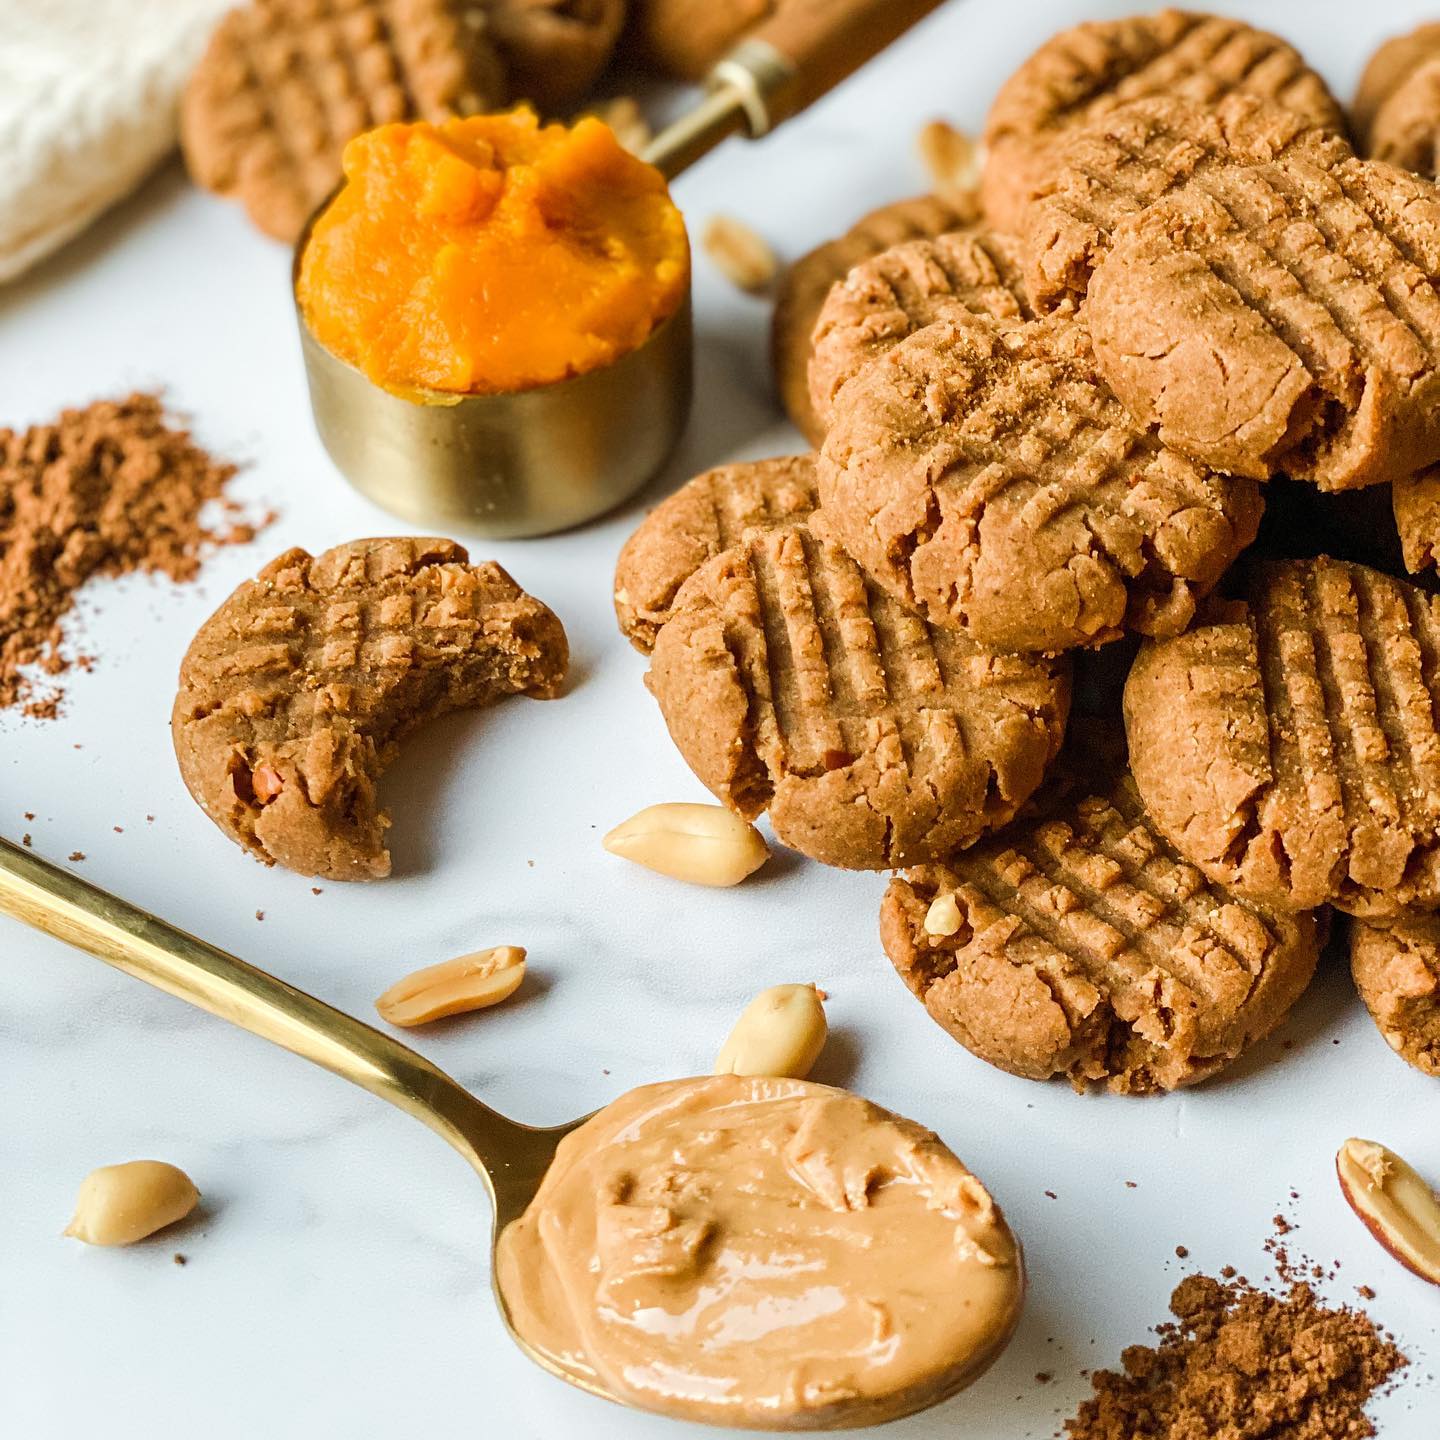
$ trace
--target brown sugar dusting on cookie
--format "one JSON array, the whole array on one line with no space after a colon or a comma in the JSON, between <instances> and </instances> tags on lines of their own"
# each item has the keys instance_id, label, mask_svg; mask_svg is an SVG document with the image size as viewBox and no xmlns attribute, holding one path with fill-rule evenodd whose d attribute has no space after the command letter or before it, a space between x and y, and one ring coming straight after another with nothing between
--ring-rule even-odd
<instances>
[{"instance_id":1,"label":"brown sugar dusting on cookie","mask_svg":"<svg viewBox=\"0 0 1440 1440\"><path fill-rule=\"evenodd\" d=\"M1409 906L1440 907L1440 737L1435 716L1440 693L1440 603L1409 583L1357 565L1322 557L1254 565L1242 601L1217 603L1184 635L1143 645L1125 687L1124 708L1132 769L1151 818L1182 854L1216 880L1278 905L1305 909L1328 902L1353 913L1382 917Z\"/></svg>"},{"instance_id":2,"label":"brown sugar dusting on cookie","mask_svg":"<svg viewBox=\"0 0 1440 1440\"><path fill-rule=\"evenodd\" d=\"M310 214L341 178L341 154L347 140L377 124L411 119L436 120L494 109L506 98L506 79L483 6L459 0L252 0L230 11L220 22L181 99L181 139L189 172L199 185L220 195L240 199L256 227L280 241L294 242Z\"/></svg>"},{"instance_id":3,"label":"brown sugar dusting on cookie","mask_svg":"<svg viewBox=\"0 0 1440 1440\"><path fill-rule=\"evenodd\" d=\"M1168 8L1152 15L1085 23L1059 33L1039 48L1002 86L991 109L984 134L988 155L981 194L990 224L1013 232L1027 203L1042 186L1051 168L1050 146L1069 131L1130 100L1157 95L1183 100L1201 109L1211 109L1233 92L1272 100L1314 124L1343 134L1344 116L1322 80L1287 42L1238 20Z\"/></svg>"},{"instance_id":4,"label":"brown sugar dusting on cookie","mask_svg":"<svg viewBox=\"0 0 1440 1440\"><path fill-rule=\"evenodd\" d=\"M1391 1339L1360 1309L1324 1304L1308 1284L1294 1284L1284 1295L1272 1295L1237 1281L1225 1283L1206 1275L1191 1275L1176 1285L1169 1304L1174 1320L1156 1327L1157 1345L1133 1345L1121 1352L1122 1370L1097 1370L1092 1376L1093 1394L1063 1427L1070 1440L1135 1440L1135 1436L1177 1437L1231 1435L1284 1435L1287 1440L1356 1440L1377 1433L1365 1410L1366 1403L1409 1362Z\"/></svg>"},{"instance_id":5,"label":"brown sugar dusting on cookie","mask_svg":"<svg viewBox=\"0 0 1440 1440\"><path fill-rule=\"evenodd\" d=\"M881 907L881 941L900 975L936 1021L982 1060L1029 1079L1067 1078L1079 1089L1098 1085L1123 1094L1175 1089L1211 1077L1274 1028L1309 983L1319 954L1313 916L1284 914L1238 900L1179 858L1149 822L1130 778L1122 777L1110 791L1049 804L945 864L913 868L891 882Z\"/></svg>"},{"instance_id":6,"label":"brown sugar dusting on cookie","mask_svg":"<svg viewBox=\"0 0 1440 1440\"><path fill-rule=\"evenodd\" d=\"M82 586L91 578L144 571L162 574L177 582L193 580L207 548L252 540L255 530L223 496L236 467L209 456L186 433L168 423L159 397L138 394L63 412L54 422L22 430L0 429L0 710L19 706L32 718L54 718L63 698L54 681L76 661L64 653L68 615ZM220 524L200 517L217 501L224 506Z\"/></svg>"},{"instance_id":7,"label":"brown sugar dusting on cookie","mask_svg":"<svg viewBox=\"0 0 1440 1440\"><path fill-rule=\"evenodd\" d=\"M1118 225L1091 278L1084 309L1101 374L1133 416L1172 448L1229 472L1265 478L1280 470L1333 491L1402 479L1440 459L1440 189L1395 167L1310 147L1263 165L1219 162Z\"/></svg>"},{"instance_id":8,"label":"brown sugar dusting on cookie","mask_svg":"<svg viewBox=\"0 0 1440 1440\"><path fill-rule=\"evenodd\" d=\"M1138 429L1096 376L1085 328L1065 314L1013 326L961 314L919 330L866 367L846 386L843 410L827 437L818 466L822 513L833 534L880 585L938 625L962 628L978 642L1008 651L1053 651L1102 644L1129 630L1163 635L1179 632L1234 558L1255 537L1262 506L1257 485L1223 476L1165 449Z\"/></svg>"},{"instance_id":9,"label":"brown sugar dusting on cookie","mask_svg":"<svg viewBox=\"0 0 1440 1440\"><path fill-rule=\"evenodd\" d=\"M518 693L544 698L554 695L565 677L569 649L559 620L493 563L470 565L465 550L452 541L399 538L351 542L314 557L299 548L286 552L239 589L200 630L185 657L171 723L182 776L195 799L220 829L259 858L307 874L342 880L388 875L391 860L382 840L390 819L378 806L375 784L403 738L430 719Z\"/></svg>"},{"instance_id":10,"label":"brown sugar dusting on cookie","mask_svg":"<svg viewBox=\"0 0 1440 1440\"><path fill-rule=\"evenodd\" d=\"M779 280L771 329L771 356L776 385L783 405L792 422L812 445L820 445L825 429L811 406L808 373L814 327L824 302L834 284L859 263L907 240L936 237L975 220L975 215L938 196L926 195L888 204L862 217L847 233L816 248L789 265Z\"/></svg>"},{"instance_id":11,"label":"brown sugar dusting on cookie","mask_svg":"<svg viewBox=\"0 0 1440 1440\"><path fill-rule=\"evenodd\" d=\"M1358 991L1385 1042L1403 1059L1426 1074L1440 1076L1440 916L1416 914L1376 923L1351 922L1349 942L1351 970Z\"/></svg>"},{"instance_id":12,"label":"brown sugar dusting on cookie","mask_svg":"<svg viewBox=\"0 0 1440 1440\"><path fill-rule=\"evenodd\" d=\"M799 522L751 535L701 568L684 587L656 641L648 682L685 761L720 800L749 819L767 809L778 838L813 858L848 868L875 869L939 857L1006 822L1037 786L1061 742L1069 700L1069 670L1065 662L991 655L958 632L938 630L872 585L849 557Z\"/></svg>"},{"instance_id":13,"label":"brown sugar dusting on cookie","mask_svg":"<svg viewBox=\"0 0 1440 1440\"><path fill-rule=\"evenodd\" d=\"M614 602L619 627L637 650L649 654L661 626L668 620L680 586L704 563L743 539L751 529L763 529L808 516L816 506L814 455L799 455L720 466L697 476L656 507L629 538L620 553L615 573Z\"/></svg>"},{"instance_id":14,"label":"brown sugar dusting on cookie","mask_svg":"<svg viewBox=\"0 0 1440 1440\"><path fill-rule=\"evenodd\" d=\"M1033 316L1019 277L1019 253L1013 241L975 226L938 237L905 242L858 264L832 288L815 322L808 373L811 409L824 427L830 424L840 389L869 363L924 326L961 312L988 315L999 321L1018 321Z\"/></svg>"},{"instance_id":15,"label":"brown sugar dusting on cookie","mask_svg":"<svg viewBox=\"0 0 1440 1440\"><path fill-rule=\"evenodd\" d=\"M1434 178L1440 169L1440 23L1424 23L1408 34L1392 38L1379 47L1364 70L1350 112L1357 142L1364 154Z\"/></svg>"}]
</instances>

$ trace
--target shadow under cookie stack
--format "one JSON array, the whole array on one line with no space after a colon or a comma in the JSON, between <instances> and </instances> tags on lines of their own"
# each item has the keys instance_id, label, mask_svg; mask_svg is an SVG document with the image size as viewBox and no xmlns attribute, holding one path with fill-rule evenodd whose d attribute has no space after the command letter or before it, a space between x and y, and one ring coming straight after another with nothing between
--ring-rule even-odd
<instances>
[{"instance_id":1,"label":"shadow under cookie stack","mask_svg":"<svg viewBox=\"0 0 1440 1440\"><path fill-rule=\"evenodd\" d=\"M1357 103L1357 153L1341 108L1289 44L1237 21L1171 11L1060 33L1005 82L990 113L978 205L929 198L885 208L793 267L777 307L775 351L782 397L815 453L728 466L697 477L651 513L620 554L614 599L622 630L650 659L649 684L681 755L716 797L747 819L766 811L780 841L831 866L895 871L880 909L885 951L931 1016L977 1056L1018 1075L1127 1092L1165 1091L1211 1077L1277 1025L1314 975L1330 907L1346 916L1356 985L1390 1046L1419 1069L1440 1075L1440 616L1422 570L1440 541L1440 190L1377 153L1434 168L1413 132L1413 98L1440 52L1422 33L1378 54ZM1398 116L1385 123L1387 94L1409 85Z\"/></svg>"}]
</instances>

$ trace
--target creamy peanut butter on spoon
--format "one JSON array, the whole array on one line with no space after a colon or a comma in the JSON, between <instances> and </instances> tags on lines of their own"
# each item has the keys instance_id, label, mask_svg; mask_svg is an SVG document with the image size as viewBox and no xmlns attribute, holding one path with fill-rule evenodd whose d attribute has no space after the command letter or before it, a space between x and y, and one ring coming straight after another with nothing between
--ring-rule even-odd
<instances>
[{"instance_id":1,"label":"creamy peanut butter on spoon","mask_svg":"<svg viewBox=\"0 0 1440 1440\"><path fill-rule=\"evenodd\" d=\"M638 1407L704 1422L765 1429L814 1429L877 1423L929 1406L973 1381L999 1354L1017 1322L1025 1286L1020 1247L985 1188L932 1133L846 1092L801 1081L725 1075L645 1086L622 1096L564 1139L531 1205L499 1238L496 1279L512 1325L524 1341L570 1378Z\"/></svg>"}]
</instances>

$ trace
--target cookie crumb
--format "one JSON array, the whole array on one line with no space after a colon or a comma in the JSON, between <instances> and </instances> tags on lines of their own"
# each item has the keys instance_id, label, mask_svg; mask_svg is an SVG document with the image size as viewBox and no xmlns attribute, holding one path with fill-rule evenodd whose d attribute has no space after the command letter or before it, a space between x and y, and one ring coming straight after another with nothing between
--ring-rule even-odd
<instances>
[{"instance_id":1,"label":"cookie crumb","mask_svg":"<svg viewBox=\"0 0 1440 1440\"><path fill-rule=\"evenodd\" d=\"M1361 1285L1356 1287L1356 1292L1362 1299L1369 1300L1373 1300L1376 1296L1376 1292L1370 1285Z\"/></svg>"},{"instance_id":2,"label":"cookie crumb","mask_svg":"<svg viewBox=\"0 0 1440 1440\"><path fill-rule=\"evenodd\" d=\"M1124 1183L1126 1188L1130 1189L1134 1189L1138 1188L1137 1183L1132 1180L1126 1180Z\"/></svg>"},{"instance_id":3,"label":"cookie crumb","mask_svg":"<svg viewBox=\"0 0 1440 1440\"><path fill-rule=\"evenodd\" d=\"M28 833L22 834L22 845L27 848L32 848L32 836Z\"/></svg>"},{"instance_id":4,"label":"cookie crumb","mask_svg":"<svg viewBox=\"0 0 1440 1440\"><path fill-rule=\"evenodd\" d=\"M70 862L75 863L83 862L87 858L85 852L77 850L71 852L68 858Z\"/></svg>"},{"instance_id":5,"label":"cookie crumb","mask_svg":"<svg viewBox=\"0 0 1440 1440\"><path fill-rule=\"evenodd\" d=\"M259 922L263 922L265 918L265 912L258 908L254 913L255 920Z\"/></svg>"},{"instance_id":6,"label":"cookie crumb","mask_svg":"<svg viewBox=\"0 0 1440 1440\"><path fill-rule=\"evenodd\" d=\"M1177 1245L1174 1250L1176 1257L1183 1260L1187 1258L1190 1253L1187 1246L1181 1245Z\"/></svg>"},{"instance_id":7,"label":"cookie crumb","mask_svg":"<svg viewBox=\"0 0 1440 1440\"><path fill-rule=\"evenodd\" d=\"M176 1252L173 1256L173 1263L177 1266L184 1267L188 1262L188 1258L184 1253Z\"/></svg>"},{"instance_id":8,"label":"cookie crumb","mask_svg":"<svg viewBox=\"0 0 1440 1440\"><path fill-rule=\"evenodd\" d=\"M35 812L24 812L23 817L27 822L33 822L36 818Z\"/></svg>"},{"instance_id":9,"label":"cookie crumb","mask_svg":"<svg viewBox=\"0 0 1440 1440\"><path fill-rule=\"evenodd\" d=\"M1052 1372L1041 1371L1036 1373L1034 1378L1037 1384L1044 1385L1049 1384L1053 1378Z\"/></svg>"},{"instance_id":10,"label":"cookie crumb","mask_svg":"<svg viewBox=\"0 0 1440 1440\"><path fill-rule=\"evenodd\" d=\"M119 834L125 833L123 827L117 825L112 827L114 833Z\"/></svg>"},{"instance_id":11,"label":"cookie crumb","mask_svg":"<svg viewBox=\"0 0 1440 1440\"><path fill-rule=\"evenodd\" d=\"M312 895L319 895L323 893L322 887L312 886L311 891Z\"/></svg>"},{"instance_id":12,"label":"cookie crumb","mask_svg":"<svg viewBox=\"0 0 1440 1440\"><path fill-rule=\"evenodd\" d=\"M1046 1189L1043 1193L1048 1198L1054 1200L1058 1198L1055 1192Z\"/></svg>"}]
</instances>

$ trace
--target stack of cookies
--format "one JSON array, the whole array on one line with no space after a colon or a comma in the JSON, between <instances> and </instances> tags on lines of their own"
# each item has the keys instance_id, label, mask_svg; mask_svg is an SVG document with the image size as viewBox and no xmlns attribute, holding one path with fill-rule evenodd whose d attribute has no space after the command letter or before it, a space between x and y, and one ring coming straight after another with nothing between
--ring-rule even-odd
<instances>
[{"instance_id":1,"label":"stack of cookies","mask_svg":"<svg viewBox=\"0 0 1440 1440\"><path fill-rule=\"evenodd\" d=\"M1171 12L1079 27L1049 41L1001 88L988 125L981 215L942 231L937 206L901 211L890 248L881 211L825 258L852 266L817 303L802 386L782 373L782 391L819 453L728 467L699 477L651 513L620 555L615 596L622 629L652 659L648 684L685 759L718 799L748 818L767 810L778 839L829 865L896 870L880 919L886 953L930 1014L974 1053L1016 1074L1136 1093L1209 1077L1274 1028L1312 977L1330 906L1351 916L1355 979L1389 1043L1415 1065L1440 1074L1440 766L1440 608L1420 584L1294 544L1256 544L1270 482L1288 484L1310 516L1294 533L1326 535L1328 495L1390 487L1413 564L1432 558L1440 501L1440 330L1440 192L1429 179L1352 149L1343 111L1288 44L1232 19ZM1076 663L1086 722L1064 743ZM796 314L816 305L813 278L788 301ZM1096 743L1123 721L1126 744Z\"/></svg>"}]
</instances>

